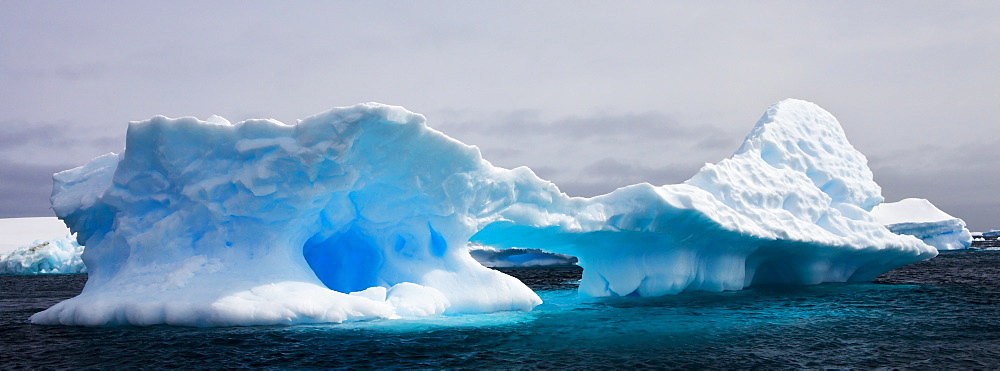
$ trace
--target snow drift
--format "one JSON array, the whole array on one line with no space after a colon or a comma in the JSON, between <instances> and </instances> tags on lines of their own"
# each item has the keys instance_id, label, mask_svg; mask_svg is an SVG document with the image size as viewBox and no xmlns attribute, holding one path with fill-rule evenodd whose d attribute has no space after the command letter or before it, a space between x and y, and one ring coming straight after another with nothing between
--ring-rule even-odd
<instances>
[{"instance_id":1,"label":"snow drift","mask_svg":"<svg viewBox=\"0 0 1000 371\"><path fill-rule=\"evenodd\" d=\"M895 233L915 236L927 244L933 246L939 250L949 250L966 249L970 247L972 242L972 235L963 220L950 215L939 209L925 199L915 198L909 198L893 203L884 203L874 207L871 213L877 221Z\"/></svg>"},{"instance_id":2,"label":"snow drift","mask_svg":"<svg viewBox=\"0 0 1000 371\"><path fill-rule=\"evenodd\" d=\"M836 119L812 103L788 99L771 106L733 157L706 167L684 184L657 187L641 183L593 198L570 198L526 168L498 169L482 158L478 150L427 127L424 117L401 108L373 103L334 109L290 125L271 120L251 120L234 124L215 116L206 121L158 117L129 125L125 152L102 156L81 167L56 174L52 206L87 248L82 256L91 274L82 294L32 316L33 323L78 325L163 324L204 326L308 323L509 310L531 310L541 299L518 280L479 265L469 254L469 241L491 246L531 248L578 257L584 272L581 294L593 296L670 294L686 290L734 290L760 283L806 284L866 280L891 269L934 256L937 251L912 237L892 234L867 213L883 199L863 156L849 145Z\"/></svg>"}]
</instances>

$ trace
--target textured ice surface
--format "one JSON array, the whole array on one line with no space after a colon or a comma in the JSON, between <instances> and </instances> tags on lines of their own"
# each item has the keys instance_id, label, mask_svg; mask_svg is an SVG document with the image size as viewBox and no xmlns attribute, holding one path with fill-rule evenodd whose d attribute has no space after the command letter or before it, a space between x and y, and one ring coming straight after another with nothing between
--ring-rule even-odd
<instances>
[{"instance_id":1,"label":"textured ice surface","mask_svg":"<svg viewBox=\"0 0 1000 371\"><path fill-rule=\"evenodd\" d=\"M864 157L851 146L835 117L814 104L798 100L785 100L771 106L732 156L714 165L708 164L684 184L657 187L642 183L589 199L553 197L552 201L536 205L518 205L499 211L502 218L479 231L472 240L486 245L536 248L577 256L584 269L580 292L590 296L660 295L689 290L735 290L761 283L812 284L827 282L867 281L891 269L937 255L935 249L911 237L893 234L872 218L868 211L883 200Z\"/></svg>"},{"instance_id":2,"label":"textured ice surface","mask_svg":"<svg viewBox=\"0 0 1000 371\"><path fill-rule=\"evenodd\" d=\"M478 150L427 127L423 117L400 108L372 103L331 110L290 125L271 120L251 120L233 124L216 116L208 121L159 117L129 125L125 151L55 175L53 207L87 247L83 255L91 274L83 293L31 317L34 323L82 325L132 324L223 325L286 324L531 309L541 300L517 279L481 266L469 254L468 241L499 247L533 248L576 256L584 270L581 294L593 296L670 294L686 290L736 290L757 283L807 284L871 279L887 270L934 256L937 251L912 237L892 234L867 213L883 199L863 156L851 147L835 118L812 103L788 99L771 106L733 157L706 167L684 184L657 187L641 183L593 198L570 198L526 168L501 169L482 159Z\"/></svg>"},{"instance_id":3,"label":"textured ice surface","mask_svg":"<svg viewBox=\"0 0 1000 371\"><path fill-rule=\"evenodd\" d=\"M972 241L972 236L963 220L952 216L937 208L926 199L914 198L909 198L893 203L883 203L872 209L871 214L891 231L895 233L915 236L927 244L933 246L939 250L953 250L970 248Z\"/></svg>"},{"instance_id":4,"label":"textured ice surface","mask_svg":"<svg viewBox=\"0 0 1000 371\"><path fill-rule=\"evenodd\" d=\"M55 274L86 273L86 268L81 258L84 248L71 238L62 238L50 240L37 240L16 250L6 254L0 254L0 274Z\"/></svg>"},{"instance_id":5,"label":"textured ice surface","mask_svg":"<svg viewBox=\"0 0 1000 371\"><path fill-rule=\"evenodd\" d=\"M61 220L54 217L33 217L31 218L10 218L0 219L0 274L36 274L59 273L76 273L87 272L80 256L84 249L70 235L70 231Z\"/></svg>"}]
</instances>

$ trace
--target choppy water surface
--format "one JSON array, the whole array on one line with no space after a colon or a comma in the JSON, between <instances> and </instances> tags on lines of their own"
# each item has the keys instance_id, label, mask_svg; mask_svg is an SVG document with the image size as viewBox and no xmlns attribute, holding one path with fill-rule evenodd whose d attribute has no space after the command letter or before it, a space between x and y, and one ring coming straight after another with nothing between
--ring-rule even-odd
<instances>
[{"instance_id":1,"label":"choppy water surface","mask_svg":"<svg viewBox=\"0 0 1000 371\"><path fill-rule=\"evenodd\" d=\"M79 292L86 276L0 276L0 368L34 367L263 367L470 368L601 367L712 368L844 368L848 367L973 368L1000 367L1000 251L943 253L937 258L897 270L867 284L832 284L804 287L763 287L738 292L685 294L658 298L626 298L607 300L580 300L571 281L579 278L579 269L542 269L508 270L537 290L546 303L533 311L345 324L280 327L184 328L162 326L95 328L30 325L25 320L32 314Z\"/></svg>"}]
</instances>

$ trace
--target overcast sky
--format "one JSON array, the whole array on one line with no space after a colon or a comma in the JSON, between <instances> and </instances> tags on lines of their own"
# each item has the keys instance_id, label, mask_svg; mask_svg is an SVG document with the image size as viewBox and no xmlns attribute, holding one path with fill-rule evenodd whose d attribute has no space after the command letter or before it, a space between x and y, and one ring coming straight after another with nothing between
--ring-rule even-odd
<instances>
[{"instance_id":1,"label":"overcast sky","mask_svg":"<svg viewBox=\"0 0 1000 371\"><path fill-rule=\"evenodd\" d=\"M644 180L657 185L683 182L703 165L730 156L770 103L791 97L815 102L837 116L855 147L865 153L888 202L918 196L965 220L975 232L1000 226L1000 1L984 1L592 2L588 1L346 2L324 1L0 1L0 217L53 215L48 203L52 172L79 166L99 154L122 151L127 123L158 115L207 117L215 113L235 122L250 118L273 118L288 122L335 107L370 101L399 105L427 116L430 125L466 143L479 146L488 160L502 167L528 166L572 195L591 196Z\"/></svg>"}]
</instances>

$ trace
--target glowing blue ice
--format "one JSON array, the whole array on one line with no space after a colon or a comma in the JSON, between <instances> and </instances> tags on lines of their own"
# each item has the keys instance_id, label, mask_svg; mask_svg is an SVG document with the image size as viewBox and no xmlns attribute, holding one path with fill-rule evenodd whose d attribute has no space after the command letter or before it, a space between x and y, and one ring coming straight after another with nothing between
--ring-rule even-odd
<instances>
[{"instance_id":1,"label":"glowing blue ice","mask_svg":"<svg viewBox=\"0 0 1000 371\"><path fill-rule=\"evenodd\" d=\"M482 159L478 150L427 127L423 116L395 107L372 103L331 110L290 125L271 120L250 120L235 124L214 116L211 120L155 118L130 124L124 153L103 156L82 167L57 174L52 206L87 247L82 257L91 273L83 293L31 317L34 323L79 325L168 324L201 326L310 323L531 309L542 301L518 280L480 265L469 255L469 241L497 247L533 248L576 256L585 271L580 293L591 296L660 295L689 290L736 290L758 283L806 284L870 279L887 270L934 256L937 251L914 238L892 234L867 213L883 199L863 156L849 145L836 119L812 103L788 99L771 107L733 157L706 167L684 184L657 187L641 183L593 198L570 198L526 168L501 169Z\"/></svg>"}]
</instances>

